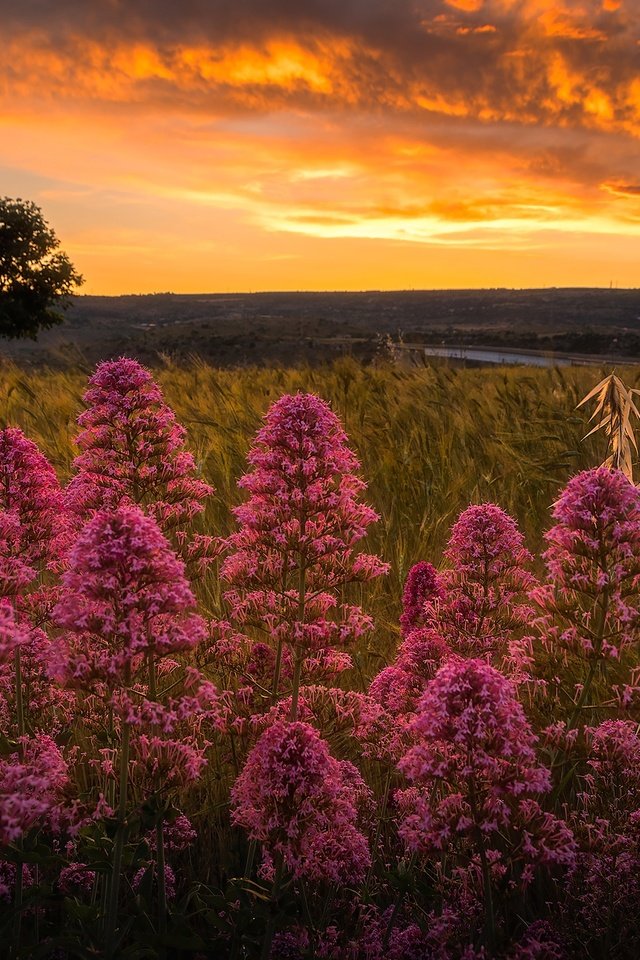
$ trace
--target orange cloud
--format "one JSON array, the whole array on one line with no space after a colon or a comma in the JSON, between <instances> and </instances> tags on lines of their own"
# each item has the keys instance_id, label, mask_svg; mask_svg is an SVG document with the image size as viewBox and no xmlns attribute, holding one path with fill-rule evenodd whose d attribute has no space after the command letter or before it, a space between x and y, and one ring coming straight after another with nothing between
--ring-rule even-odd
<instances>
[{"instance_id":1,"label":"orange cloud","mask_svg":"<svg viewBox=\"0 0 640 960\"><path fill-rule=\"evenodd\" d=\"M181 16L159 0L157 21L133 16L143 5L134 0L125 25L107 19L101 5L86 5L72 21L62 16L73 0L61 0L35 24L13 12L0 53L0 144L7 191L33 196L59 217L93 289L163 289L173 269L176 289L238 289L260 285L412 285L473 284L485 269L486 283L510 265L503 284L531 277L532 263L538 263L541 281L564 262L568 282L587 276L605 239L608 257L637 279L632 254L639 255L637 168L640 104L636 38L640 12L631 0L583 0L580 4L547 0L398 0L393 4L307 5L301 0L297 21L279 0L267 5L247 0L253 16L243 18L229 5L211 4L211 21L201 21L201 5L184 0ZM323 251L332 244L351 255L352 283L347 266ZM422 258L434 257L440 271L427 282ZM372 273L354 261L366 253Z\"/></svg>"}]
</instances>

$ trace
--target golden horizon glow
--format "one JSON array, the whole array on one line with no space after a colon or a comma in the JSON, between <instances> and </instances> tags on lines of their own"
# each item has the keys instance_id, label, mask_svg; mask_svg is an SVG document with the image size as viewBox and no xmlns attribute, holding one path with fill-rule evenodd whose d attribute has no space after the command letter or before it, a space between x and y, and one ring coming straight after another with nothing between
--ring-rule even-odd
<instances>
[{"instance_id":1,"label":"golden horizon glow","mask_svg":"<svg viewBox=\"0 0 640 960\"><path fill-rule=\"evenodd\" d=\"M73 0L60 0L50 15L31 23L28 0L23 11L11 11L0 57L0 170L4 193L37 201L86 280L83 293L212 292L263 290L639 285L640 281L640 77L640 13L634 0L396 0L373 0L367 9L345 0L344 9L322 18L302 0L296 22L279 15L279 4L247 3L254 15L233 19L226 4L187 0L183 18L161 2L155 22L137 15L138 0L129 3L130 18L118 22L110 4L94 4L76 21L63 15Z\"/></svg>"}]
</instances>

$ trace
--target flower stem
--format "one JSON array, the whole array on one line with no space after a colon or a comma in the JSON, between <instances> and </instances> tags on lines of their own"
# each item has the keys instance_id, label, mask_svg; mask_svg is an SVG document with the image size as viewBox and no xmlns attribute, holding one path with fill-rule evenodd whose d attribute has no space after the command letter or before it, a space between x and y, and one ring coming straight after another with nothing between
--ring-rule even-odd
<instances>
[{"instance_id":1,"label":"flower stem","mask_svg":"<svg viewBox=\"0 0 640 960\"><path fill-rule=\"evenodd\" d=\"M118 815L118 824L115 842L108 900L106 930L107 957L114 957L114 940L117 924L119 888L124 846L127 829L127 824L126 820L129 764L130 726L123 721L122 729Z\"/></svg>"},{"instance_id":2,"label":"flower stem","mask_svg":"<svg viewBox=\"0 0 640 960\"><path fill-rule=\"evenodd\" d=\"M164 833L163 829L164 825L162 815L156 825L156 869L158 893L158 929L161 938L166 938L167 928L167 911L165 867ZM154 703L157 699L157 677L154 653L150 649L148 658L149 697ZM155 779L156 795L160 792L161 782L157 773Z\"/></svg>"},{"instance_id":3,"label":"flower stem","mask_svg":"<svg viewBox=\"0 0 640 960\"><path fill-rule=\"evenodd\" d=\"M21 653L20 646L16 646L14 655L16 717L19 743L19 753L21 757L24 749L22 739L26 734L22 685ZM16 956L18 956L21 937L22 907L23 901L23 864L21 858L16 866L14 893L14 914L13 937L13 947ZM22 850L22 840L20 839L17 844L18 848Z\"/></svg>"}]
</instances>

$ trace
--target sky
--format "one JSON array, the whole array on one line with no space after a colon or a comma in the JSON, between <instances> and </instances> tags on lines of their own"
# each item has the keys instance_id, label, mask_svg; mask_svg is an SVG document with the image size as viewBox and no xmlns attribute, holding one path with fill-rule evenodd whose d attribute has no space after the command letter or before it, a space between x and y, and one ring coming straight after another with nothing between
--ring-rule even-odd
<instances>
[{"instance_id":1,"label":"sky","mask_svg":"<svg viewBox=\"0 0 640 960\"><path fill-rule=\"evenodd\" d=\"M640 286L640 0L179 0L0 0L0 195L35 200L85 279L83 293L116 293L574 286Z\"/></svg>"}]
</instances>

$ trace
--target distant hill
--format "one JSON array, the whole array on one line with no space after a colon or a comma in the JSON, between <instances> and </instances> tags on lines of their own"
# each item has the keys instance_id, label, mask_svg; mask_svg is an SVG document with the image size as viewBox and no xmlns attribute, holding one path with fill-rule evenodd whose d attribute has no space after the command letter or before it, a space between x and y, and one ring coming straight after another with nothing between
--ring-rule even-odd
<instances>
[{"instance_id":1,"label":"distant hill","mask_svg":"<svg viewBox=\"0 0 640 960\"><path fill-rule=\"evenodd\" d=\"M42 334L37 342L0 343L0 355L25 365L44 364L59 367L81 364L89 366L104 358L128 353L152 365L167 355L179 363L198 356L216 365L319 363L348 352L367 362L376 357L386 336L412 343L493 346L640 358L640 289L569 289L363 292L223 294L178 295L169 293L112 297L76 296L63 326Z\"/></svg>"}]
</instances>

